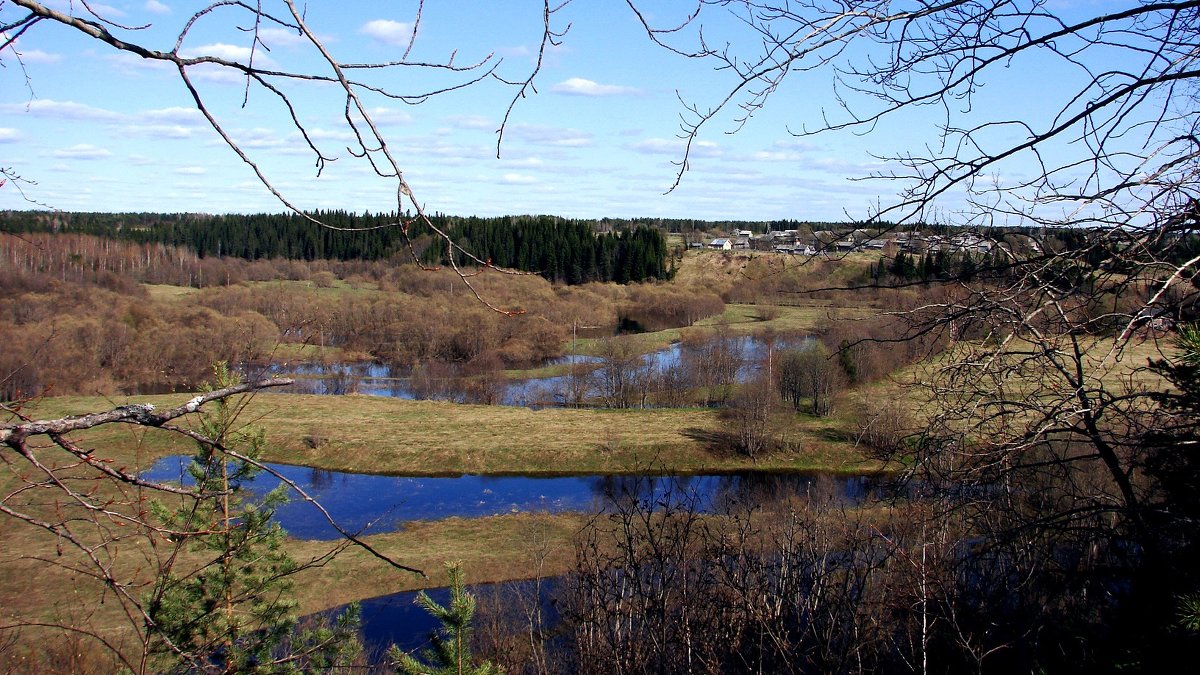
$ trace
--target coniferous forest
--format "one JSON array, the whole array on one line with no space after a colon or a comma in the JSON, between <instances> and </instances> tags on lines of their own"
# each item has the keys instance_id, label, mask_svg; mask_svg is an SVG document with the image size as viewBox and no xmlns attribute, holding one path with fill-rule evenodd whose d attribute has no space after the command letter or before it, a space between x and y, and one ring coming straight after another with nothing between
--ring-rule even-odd
<instances>
[{"instance_id":1,"label":"coniferous forest","mask_svg":"<svg viewBox=\"0 0 1200 675\"><path fill-rule=\"evenodd\" d=\"M572 284L593 281L635 282L648 279L663 279L669 275L665 266L666 246L662 232L652 227L640 226L615 233L596 234L587 223L548 216L500 219L466 218L453 223L448 232L464 249L497 266L535 272L550 280ZM432 247L426 253L427 262L448 263L446 250ZM461 254L457 262L464 264L468 262Z\"/></svg>"},{"instance_id":2,"label":"coniferous forest","mask_svg":"<svg viewBox=\"0 0 1200 675\"><path fill-rule=\"evenodd\" d=\"M341 210L316 212L311 215L331 228L314 227L311 221L297 214L248 214L56 213L17 211L0 213L0 232L59 232L95 235L140 243L159 243L193 250L199 257L232 257L254 260L269 258L299 260L378 260L409 255L401 227L387 227L400 221L395 214L353 213ZM463 218L434 214L429 221L482 260L498 266L536 273L552 281L573 284L594 281L634 282L668 278L665 238L659 229L627 221L600 223L547 216L511 216L491 218ZM447 251L439 245L427 226L417 220L408 229L421 260L431 264L448 264Z\"/></svg>"}]
</instances>

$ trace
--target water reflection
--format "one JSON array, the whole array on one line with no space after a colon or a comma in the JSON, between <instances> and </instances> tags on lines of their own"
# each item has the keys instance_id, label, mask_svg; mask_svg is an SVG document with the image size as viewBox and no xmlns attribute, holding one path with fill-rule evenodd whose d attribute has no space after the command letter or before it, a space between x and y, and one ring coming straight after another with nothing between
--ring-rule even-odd
<instances>
[{"instance_id":1,"label":"water reflection","mask_svg":"<svg viewBox=\"0 0 1200 675\"><path fill-rule=\"evenodd\" d=\"M309 483L312 487L314 491L325 491L332 487L335 475L334 471L314 467L310 469L309 476Z\"/></svg>"},{"instance_id":2,"label":"water reflection","mask_svg":"<svg viewBox=\"0 0 1200 675\"><path fill-rule=\"evenodd\" d=\"M691 508L706 513L726 513L748 508L776 504L795 499L852 504L860 503L883 486L882 481L876 476L755 472L732 474L651 476L637 475L611 475L594 477L593 490L597 503L622 505L639 504L660 508Z\"/></svg>"},{"instance_id":3,"label":"water reflection","mask_svg":"<svg viewBox=\"0 0 1200 675\"><path fill-rule=\"evenodd\" d=\"M751 472L725 475L656 476L638 475L583 475L550 477L465 475L453 477L385 476L332 471L268 463L270 468L298 485L319 502L342 527L353 532L375 533L393 531L404 521L463 517L470 518L520 512L599 512L612 500L623 502L634 500L657 506L673 504L671 500L692 499L701 512L718 512L738 506L768 504L776 500L797 497L819 498L858 503L879 487L878 479L868 476L845 476ZM313 505L294 499L277 510L275 517L292 536L305 539L335 539L340 535ZM191 457L180 455L162 459L142 475L150 480L191 482L185 468ZM259 496L279 485L280 480L264 472L248 486Z\"/></svg>"},{"instance_id":4,"label":"water reflection","mask_svg":"<svg viewBox=\"0 0 1200 675\"><path fill-rule=\"evenodd\" d=\"M413 653L429 646L428 635L440 627L439 622L415 602L419 591L404 591L360 600L362 635L367 654L382 653L393 645L406 652ZM467 591L476 597L481 612L493 616L501 616L506 613L529 611L533 603L537 603L544 625L554 625L558 620L558 611L553 600L559 584L558 578L548 578L540 582L521 580L490 584L467 585ZM449 588L439 587L424 591L436 602L444 606L448 605L450 596ZM324 612L325 616L333 617L345 610L345 605Z\"/></svg>"},{"instance_id":5,"label":"water reflection","mask_svg":"<svg viewBox=\"0 0 1200 675\"><path fill-rule=\"evenodd\" d=\"M365 362L328 364L308 363L271 367L268 374L296 379L295 384L277 390L281 392L326 395L340 395L354 393L412 400L416 397L407 369L394 369L384 364ZM538 407L558 404L574 398L572 391L582 387L581 397L585 399L601 395L590 380L604 377L603 359L595 356L569 355L546 361L543 366L578 365L579 374L510 380L502 385L498 401L501 405ZM762 339L746 336L726 337L728 350L736 364L736 379L745 381L756 375L767 356L767 345ZM641 366L651 373L659 373L684 367L683 345L676 343L666 348L641 356ZM775 339L772 346L775 351L802 347L810 343L812 338Z\"/></svg>"}]
</instances>

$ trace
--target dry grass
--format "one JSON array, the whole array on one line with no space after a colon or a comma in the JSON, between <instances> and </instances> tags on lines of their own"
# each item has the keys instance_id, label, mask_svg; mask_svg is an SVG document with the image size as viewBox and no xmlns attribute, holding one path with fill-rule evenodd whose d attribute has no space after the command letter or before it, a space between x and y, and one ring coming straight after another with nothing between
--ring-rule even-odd
<instances>
[{"instance_id":1,"label":"dry grass","mask_svg":"<svg viewBox=\"0 0 1200 675\"><path fill-rule=\"evenodd\" d=\"M163 301L169 302L179 300L200 292L198 288L160 284L142 284L149 294L151 300L156 302Z\"/></svg>"},{"instance_id":2,"label":"dry grass","mask_svg":"<svg viewBox=\"0 0 1200 675\"><path fill-rule=\"evenodd\" d=\"M368 537L371 546L402 563L426 571L427 578L396 570L361 548L353 547L342 552L329 564L300 573L297 578L297 598L302 612L318 611L356 600L403 591L447 585L443 563L461 560L471 583L486 583L562 574L574 564L574 538L589 518L580 514L519 514L470 519L455 518L407 523L402 531ZM321 556L331 548L331 542L290 541L288 550L299 562Z\"/></svg>"},{"instance_id":3,"label":"dry grass","mask_svg":"<svg viewBox=\"0 0 1200 675\"><path fill-rule=\"evenodd\" d=\"M715 320L710 318L698 323L698 325L716 325L724 323L733 331L738 333L751 334L767 329L782 333L801 333L810 332L822 325L835 320L876 316L879 312L873 309L849 305L839 306L820 301L807 301L799 300L793 305L767 305L776 316L766 321L760 321L758 317L761 305L741 304L730 304L722 318L729 317L728 321Z\"/></svg>"},{"instance_id":4,"label":"dry grass","mask_svg":"<svg viewBox=\"0 0 1200 675\"><path fill-rule=\"evenodd\" d=\"M753 254L743 251L731 252L698 249L685 251L674 278L674 283L686 285L702 285L719 293L728 290L752 258L752 255L768 255L766 254Z\"/></svg>"},{"instance_id":5,"label":"dry grass","mask_svg":"<svg viewBox=\"0 0 1200 675\"><path fill-rule=\"evenodd\" d=\"M863 271L879 259L879 252L851 253L828 258L820 257L813 258L762 251L736 251L690 250L685 253L674 278L675 283L686 285L701 285L723 294L742 279L784 274L801 279L813 279L820 282L814 286L838 286L851 279L861 278ZM832 271L820 263L833 261ZM847 303L854 303L854 297L847 297Z\"/></svg>"},{"instance_id":6,"label":"dry grass","mask_svg":"<svg viewBox=\"0 0 1200 675\"><path fill-rule=\"evenodd\" d=\"M535 411L523 408L403 401L362 396L340 397L302 397L304 403L274 410L264 423L276 447L270 457L278 461L349 471L415 474L464 473L521 473L530 474L639 472L651 467L684 472L762 468L789 470L844 470L862 460L852 449L821 441L821 430L809 433L799 452L768 457L756 464L745 458L712 453L706 439L722 428L718 413L710 410L584 410L550 409ZM317 424L331 442L315 451L301 444L301 432Z\"/></svg>"},{"instance_id":7,"label":"dry grass","mask_svg":"<svg viewBox=\"0 0 1200 675\"><path fill-rule=\"evenodd\" d=\"M717 411L705 409L614 410L531 409L512 407L466 405L365 396L312 396L285 394L260 394L252 399L240 419L264 428L270 442L265 460L351 472L420 475L471 473L509 473L542 474L642 472L649 468L683 472L729 471L741 469L863 471L862 458L850 444L833 439L826 421L795 417L786 431L797 450L763 457L758 461L711 450L711 439L724 427ZM88 446L122 466L144 467L166 454L191 453L191 446L171 434L121 425L111 426L80 436ZM107 409L131 402L177 405L189 397L180 395L123 398L71 397L45 399L29 411L31 415L47 418ZM314 449L304 439L315 431L328 440Z\"/></svg>"}]
</instances>

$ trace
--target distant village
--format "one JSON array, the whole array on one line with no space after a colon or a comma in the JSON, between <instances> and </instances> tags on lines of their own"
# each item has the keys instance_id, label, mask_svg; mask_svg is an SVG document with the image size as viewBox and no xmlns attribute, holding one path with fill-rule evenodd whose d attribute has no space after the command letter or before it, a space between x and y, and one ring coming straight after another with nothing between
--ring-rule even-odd
<instances>
[{"instance_id":1,"label":"distant village","mask_svg":"<svg viewBox=\"0 0 1200 675\"><path fill-rule=\"evenodd\" d=\"M771 251L784 254L813 256L840 253L878 251L923 253L929 251L938 251L985 254L1004 243L973 233L962 233L949 236L911 232L891 232L882 234L864 229L854 229L847 232L824 230L814 231L809 235L798 230L783 230L757 234L747 230L740 230L730 236L711 239L707 243L700 241L690 243L688 247L731 251L736 250Z\"/></svg>"}]
</instances>

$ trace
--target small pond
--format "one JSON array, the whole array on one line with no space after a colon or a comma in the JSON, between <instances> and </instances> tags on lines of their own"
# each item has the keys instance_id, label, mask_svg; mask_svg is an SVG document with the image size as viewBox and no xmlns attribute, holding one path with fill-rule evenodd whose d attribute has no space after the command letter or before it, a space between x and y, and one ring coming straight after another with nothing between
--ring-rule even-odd
<instances>
[{"instance_id":1,"label":"small pond","mask_svg":"<svg viewBox=\"0 0 1200 675\"><path fill-rule=\"evenodd\" d=\"M787 496L815 494L857 504L878 487L880 480L872 476L753 472L713 475L660 476L638 475L581 475L545 477L464 475L449 477L390 476L339 472L279 464L266 464L274 471L303 488L347 531L370 533L395 531L407 520L433 520L457 516L469 518L519 512L599 512L612 499L641 499L656 503L683 495L696 499L699 510L715 513L733 504L764 504ZM313 505L294 499L277 510L276 518L290 535L303 539L334 539L340 536ZM141 476L156 481L191 481L186 469L190 456L180 455L163 458ZM279 479L264 472L250 484L250 489L259 496L279 485Z\"/></svg>"}]
</instances>

